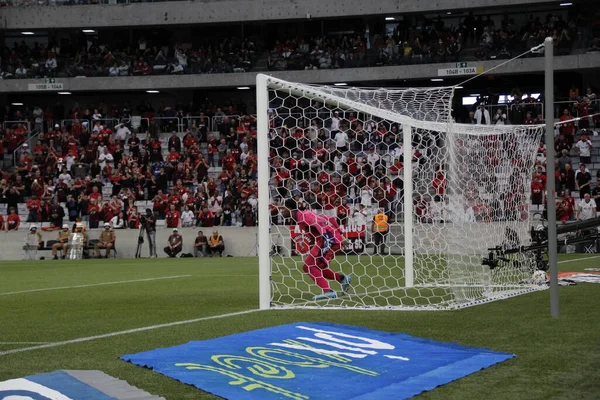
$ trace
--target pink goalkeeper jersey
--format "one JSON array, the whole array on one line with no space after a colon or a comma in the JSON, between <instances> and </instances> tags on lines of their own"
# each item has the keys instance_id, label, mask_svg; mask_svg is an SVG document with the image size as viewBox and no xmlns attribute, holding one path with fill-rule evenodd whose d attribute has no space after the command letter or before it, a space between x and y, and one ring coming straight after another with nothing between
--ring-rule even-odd
<instances>
[{"instance_id":1,"label":"pink goalkeeper jersey","mask_svg":"<svg viewBox=\"0 0 600 400\"><path fill-rule=\"evenodd\" d=\"M337 221L334 217L330 217L310 211L298 211L296 215L297 223L300 225L305 225L317 231L321 235L328 233L332 235L340 244L343 240Z\"/></svg>"}]
</instances>

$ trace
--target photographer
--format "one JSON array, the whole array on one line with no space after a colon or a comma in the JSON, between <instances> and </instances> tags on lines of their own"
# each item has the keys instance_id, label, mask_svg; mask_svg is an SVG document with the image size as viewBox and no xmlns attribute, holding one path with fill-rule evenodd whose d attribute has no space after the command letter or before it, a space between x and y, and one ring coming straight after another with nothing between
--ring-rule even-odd
<instances>
[{"instance_id":1,"label":"photographer","mask_svg":"<svg viewBox=\"0 0 600 400\"><path fill-rule=\"evenodd\" d=\"M140 215L140 221L147 234L149 245L150 258L157 258L156 247L156 219L151 209L147 208L145 215Z\"/></svg>"}]
</instances>

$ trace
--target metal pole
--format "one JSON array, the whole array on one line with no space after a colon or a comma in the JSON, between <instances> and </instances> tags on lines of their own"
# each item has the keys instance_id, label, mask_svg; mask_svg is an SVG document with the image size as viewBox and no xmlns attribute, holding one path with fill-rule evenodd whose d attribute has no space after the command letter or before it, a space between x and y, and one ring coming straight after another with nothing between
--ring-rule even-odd
<instances>
[{"instance_id":1,"label":"metal pole","mask_svg":"<svg viewBox=\"0 0 600 400\"><path fill-rule=\"evenodd\" d=\"M257 129L258 135L257 140L258 162L258 242L259 274L259 309L270 309L271 293L270 280L271 270L270 247L271 247L269 207L270 199L269 181L270 175L269 152L269 146L268 95L267 76L263 74L258 74L256 78L257 120Z\"/></svg>"},{"instance_id":2,"label":"metal pole","mask_svg":"<svg viewBox=\"0 0 600 400\"><path fill-rule=\"evenodd\" d=\"M548 224L548 248L550 279L550 311L552 317L559 317L558 267L557 266L557 227L556 216L554 166L555 157L554 140L554 79L553 56L553 38L548 36L545 40L545 93L544 97L545 103L546 139L547 167L546 165L547 177L546 187Z\"/></svg>"},{"instance_id":3,"label":"metal pole","mask_svg":"<svg viewBox=\"0 0 600 400\"><path fill-rule=\"evenodd\" d=\"M404 209L404 240L405 272L405 287L409 288L414 286L413 229L413 182L412 159L413 155L412 146L412 128L409 124L404 124L403 129L403 157Z\"/></svg>"}]
</instances>

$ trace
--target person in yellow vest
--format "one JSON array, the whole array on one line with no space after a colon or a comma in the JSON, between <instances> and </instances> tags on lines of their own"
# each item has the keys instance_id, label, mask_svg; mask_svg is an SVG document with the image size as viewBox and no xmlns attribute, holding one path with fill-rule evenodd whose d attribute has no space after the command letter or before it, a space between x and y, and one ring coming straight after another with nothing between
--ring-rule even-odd
<instances>
[{"instance_id":1,"label":"person in yellow vest","mask_svg":"<svg viewBox=\"0 0 600 400\"><path fill-rule=\"evenodd\" d=\"M209 238L208 254L209 254L213 257L218 253L220 257L221 257L224 250L224 242L222 237L217 230L214 230L212 234Z\"/></svg>"},{"instance_id":2,"label":"person in yellow vest","mask_svg":"<svg viewBox=\"0 0 600 400\"><path fill-rule=\"evenodd\" d=\"M372 230L373 234L374 250L373 255L378 254L379 249L379 254L383 255L385 250L385 239L389 231L389 227L388 216L384 212L384 210L380 208L375 216L374 215Z\"/></svg>"},{"instance_id":3,"label":"person in yellow vest","mask_svg":"<svg viewBox=\"0 0 600 400\"><path fill-rule=\"evenodd\" d=\"M61 231L58 232L58 236L57 241L52 247L52 252L53 260L58 260L58 251L61 250L62 252L62 259L65 259L67 254L68 248L68 242L70 234L69 226L66 224L64 224Z\"/></svg>"},{"instance_id":4,"label":"person in yellow vest","mask_svg":"<svg viewBox=\"0 0 600 400\"><path fill-rule=\"evenodd\" d=\"M106 249L105 257L103 258L108 258L111 250L114 246L116 238L115 233L111 229L110 223L104 223L104 231L100 232L99 241L94 246L95 253L97 258L102 258L100 253L100 249Z\"/></svg>"}]
</instances>

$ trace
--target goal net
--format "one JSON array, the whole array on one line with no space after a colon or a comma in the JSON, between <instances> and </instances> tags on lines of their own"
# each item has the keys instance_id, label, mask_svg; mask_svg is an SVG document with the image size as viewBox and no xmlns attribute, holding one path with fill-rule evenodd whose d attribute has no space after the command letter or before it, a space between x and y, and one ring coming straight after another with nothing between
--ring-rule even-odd
<instances>
[{"instance_id":1,"label":"goal net","mask_svg":"<svg viewBox=\"0 0 600 400\"><path fill-rule=\"evenodd\" d=\"M536 261L527 253L512 254L509 261L496 268L481 264L491 247L526 245L530 243L530 184L536 153L543 134L543 126L475 125L454 124L451 118L452 88L383 89L309 85L284 81L259 74L257 81L259 176L259 250L261 307L341 307L419 309L449 309L469 306L542 289L531 281ZM350 288L344 292L338 278L330 281L330 289L336 294L323 299L314 299L324 292L305 271L304 264L312 246L320 243L320 238L297 223L285 210L290 198L299 209L334 218L345 240L328 266L332 271L352 278ZM387 216L387 230L372 223L377 214Z\"/></svg>"}]
</instances>

